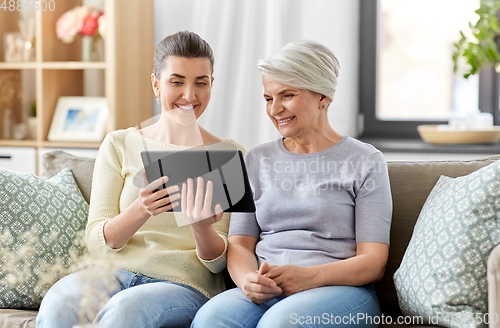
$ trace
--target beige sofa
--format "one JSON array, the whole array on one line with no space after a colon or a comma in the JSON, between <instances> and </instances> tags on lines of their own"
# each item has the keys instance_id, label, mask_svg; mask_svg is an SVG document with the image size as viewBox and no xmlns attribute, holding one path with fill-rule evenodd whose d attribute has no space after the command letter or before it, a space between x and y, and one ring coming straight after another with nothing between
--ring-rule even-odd
<instances>
[{"instance_id":1,"label":"beige sofa","mask_svg":"<svg viewBox=\"0 0 500 328\"><path fill-rule=\"evenodd\" d=\"M422 207L427 197L440 175L445 175L454 177L466 175L500 158L500 155L486 159L469 161L440 161L432 162L428 161L416 162L388 162L389 173L393 197L394 208L391 232L391 244L389 258L384 278L376 284L376 288L382 311L385 316L391 316L395 318L401 314L392 277L401 261L412 234L413 228ZM90 185L94 161L92 159L76 157L62 152L55 152L44 155L44 178L54 174L64 167L70 167L86 199L90 194ZM491 253L488 265L489 313L500 313L500 247L497 246ZM0 309L0 328L35 327L35 311ZM498 323L489 327L500 327ZM409 324L404 327L413 327Z\"/></svg>"}]
</instances>

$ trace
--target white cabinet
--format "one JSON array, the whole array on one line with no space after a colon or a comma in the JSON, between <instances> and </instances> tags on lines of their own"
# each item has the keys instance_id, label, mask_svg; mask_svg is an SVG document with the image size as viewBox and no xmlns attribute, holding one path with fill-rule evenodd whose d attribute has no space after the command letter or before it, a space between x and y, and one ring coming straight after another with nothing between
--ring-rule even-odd
<instances>
[{"instance_id":1,"label":"white cabinet","mask_svg":"<svg viewBox=\"0 0 500 328\"><path fill-rule=\"evenodd\" d=\"M31 173L36 174L36 162L37 164L36 148L32 147L0 147L0 167L24 173Z\"/></svg>"}]
</instances>

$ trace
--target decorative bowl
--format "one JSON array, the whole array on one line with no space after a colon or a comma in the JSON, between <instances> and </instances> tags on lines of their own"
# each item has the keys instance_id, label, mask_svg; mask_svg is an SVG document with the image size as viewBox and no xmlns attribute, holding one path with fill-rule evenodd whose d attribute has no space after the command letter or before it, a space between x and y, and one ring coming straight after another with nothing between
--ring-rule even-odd
<instances>
[{"instance_id":1,"label":"decorative bowl","mask_svg":"<svg viewBox=\"0 0 500 328\"><path fill-rule=\"evenodd\" d=\"M494 143L500 141L500 126L494 126L489 130L451 130L446 126L438 128L440 125L419 125L417 128L422 139L427 142L433 144L475 144Z\"/></svg>"}]
</instances>

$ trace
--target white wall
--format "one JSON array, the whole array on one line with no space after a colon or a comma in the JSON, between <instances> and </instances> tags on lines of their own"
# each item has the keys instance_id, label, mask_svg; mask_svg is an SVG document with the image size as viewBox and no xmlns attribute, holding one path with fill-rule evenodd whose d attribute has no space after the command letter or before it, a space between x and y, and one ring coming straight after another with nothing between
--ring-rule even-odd
<instances>
[{"instance_id":1,"label":"white wall","mask_svg":"<svg viewBox=\"0 0 500 328\"><path fill-rule=\"evenodd\" d=\"M359 0L182 0L154 0L155 45L166 36L181 30L189 30L197 33L213 47L215 58L215 82L210 105L200 119L200 124L208 130L221 138L231 138L249 149L261 143L278 138L279 135L265 113L265 105L262 95L261 75L255 67L258 59L267 57L287 43L299 39L312 39L323 43L334 51L338 57L341 65L339 83L334 101L330 108L329 117L331 125L340 133L356 136L356 118L358 111L358 69L359 47L358 43L359 7ZM230 40L222 37L227 28L237 33L241 33L241 38ZM270 15L262 9L264 5L277 7L277 12ZM250 41L257 43L262 39L263 47L247 48ZM271 25L279 35L268 35L268 30ZM228 126L227 121L238 122ZM275 26L276 22L281 22L281 26ZM248 63L242 66L241 61Z\"/></svg>"}]
</instances>

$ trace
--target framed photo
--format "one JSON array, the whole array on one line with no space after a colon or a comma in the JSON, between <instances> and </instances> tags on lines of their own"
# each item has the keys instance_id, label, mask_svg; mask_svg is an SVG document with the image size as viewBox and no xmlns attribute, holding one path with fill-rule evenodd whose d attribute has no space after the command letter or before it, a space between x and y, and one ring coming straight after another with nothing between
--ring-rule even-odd
<instances>
[{"instance_id":1,"label":"framed photo","mask_svg":"<svg viewBox=\"0 0 500 328\"><path fill-rule=\"evenodd\" d=\"M106 97L60 97L58 100L48 135L48 141L69 141L92 142L99 142L103 140L109 111Z\"/></svg>"}]
</instances>

